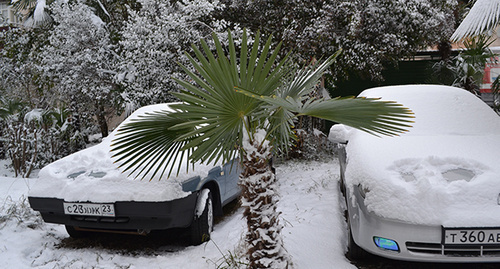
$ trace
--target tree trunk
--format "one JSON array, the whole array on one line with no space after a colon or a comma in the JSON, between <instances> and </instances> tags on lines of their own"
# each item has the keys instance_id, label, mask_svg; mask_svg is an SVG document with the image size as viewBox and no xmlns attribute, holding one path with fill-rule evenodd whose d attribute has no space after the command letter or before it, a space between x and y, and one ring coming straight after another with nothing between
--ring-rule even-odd
<instances>
[{"instance_id":1,"label":"tree trunk","mask_svg":"<svg viewBox=\"0 0 500 269\"><path fill-rule=\"evenodd\" d=\"M268 141L258 141L258 139L250 139L249 143L244 143L244 151L242 163L243 167L243 172L240 179L240 184L242 188L242 205L244 208L244 216L247 222L246 242L248 245L248 254L249 264L248 268L254 269L261 268L288 268L290 263L289 257L283 246L281 231L282 227L279 223L279 214L276 207L279 198L277 192L277 183L275 174L270 160L272 156Z\"/></svg>"},{"instance_id":2,"label":"tree trunk","mask_svg":"<svg viewBox=\"0 0 500 269\"><path fill-rule=\"evenodd\" d=\"M105 110L103 106L98 104L97 106L98 108L98 112L96 116L98 121L99 127L100 125L101 133L103 138L108 136L109 133L108 128L107 122L105 116Z\"/></svg>"}]
</instances>

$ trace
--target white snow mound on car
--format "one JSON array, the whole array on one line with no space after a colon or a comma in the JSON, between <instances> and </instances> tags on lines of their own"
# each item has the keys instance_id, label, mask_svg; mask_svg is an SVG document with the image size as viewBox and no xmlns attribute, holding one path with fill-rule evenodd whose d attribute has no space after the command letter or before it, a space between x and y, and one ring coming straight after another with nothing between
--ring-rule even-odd
<instances>
[{"instance_id":1,"label":"white snow mound on car","mask_svg":"<svg viewBox=\"0 0 500 269\"><path fill-rule=\"evenodd\" d=\"M188 174L186 171L185 162L182 163L179 175L175 175L176 169L170 178L157 178L140 180L129 177L120 170L111 157L110 146L116 134L116 130L99 144L70 155L46 166L39 172L38 179L28 195L35 197L42 197L59 198L68 201L85 201L99 203L122 201L169 201L187 196L189 193L182 190L181 182L198 175L205 177L213 166L196 163L194 171L191 166ZM124 121L125 123L144 113L163 110L171 111L167 104L160 104L140 108Z\"/></svg>"},{"instance_id":2,"label":"white snow mound on car","mask_svg":"<svg viewBox=\"0 0 500 269\"><path fill-rule=\"evenodd\" d=\"M464 90L443 86L430 86L420 85L411 87L406 86L385 88L365 91L361 96L372 97L383 96L382 100L396 101L413 110L415 114L415 123L408 133L395 137L377 137L361 131L350 129L347 148L348 162L346 173L347 186L353 188L360 185L368 191L364 201L369 211L386 218L417 224L438 225L449 227L468 227L497 226L500 213L500 167L498 163L500 159L500 117L478 98ZM335 126L334 131L338 133L341 128Z\"/></svg>"}]
</instances>

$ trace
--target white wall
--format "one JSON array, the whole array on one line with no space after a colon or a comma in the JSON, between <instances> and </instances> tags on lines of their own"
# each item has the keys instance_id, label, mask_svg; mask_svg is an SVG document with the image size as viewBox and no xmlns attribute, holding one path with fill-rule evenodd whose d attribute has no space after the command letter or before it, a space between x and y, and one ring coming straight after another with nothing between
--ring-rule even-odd
<instances>
[{"instance_id":1,"label":"white wall","mask_svg":"<svg viewBox=\"0 0 500 269\"><path fill-rule=\"evenodd\" d=\"M14 10L10 5L10 1L2 1L0 0L0 26L5 26L9 24L17 24L21 23L21 18L15 14Z\"/></svg>"}]
</instances>

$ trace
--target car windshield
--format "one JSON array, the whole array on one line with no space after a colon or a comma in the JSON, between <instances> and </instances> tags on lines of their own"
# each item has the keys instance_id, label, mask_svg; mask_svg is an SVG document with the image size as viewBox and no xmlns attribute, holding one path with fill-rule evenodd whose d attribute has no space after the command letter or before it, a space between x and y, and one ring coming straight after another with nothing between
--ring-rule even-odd
<instances>
[{"instance_id":1,"label":"car windshield","mask_svg":"<svg viewBox=\"0 0 500 269\"><path fill-rule=\"evenodd\" d=\"M359 95L363 97L381 98L387 101L395 101L411 109L415 114L415 122L408 135L477 135L500 134L500 117L480 99L466 91L460 92L449 87L437 86L422 85L422 87L407 87L403 86L395 87L384 87L367 90Z\"/></svg>"}]
</instances>

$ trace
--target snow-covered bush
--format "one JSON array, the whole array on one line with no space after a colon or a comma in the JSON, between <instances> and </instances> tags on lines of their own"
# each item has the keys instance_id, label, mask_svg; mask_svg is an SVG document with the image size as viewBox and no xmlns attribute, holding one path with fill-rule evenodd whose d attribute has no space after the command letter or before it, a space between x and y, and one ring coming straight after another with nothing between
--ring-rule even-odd
<instances>
[{"instance_id":1,"label":"snow-covered bush","mask_svg":"<svg viewBox=\"0 0 500 269\"><path fill-rule=\"evenodd\" d=\"M4 201L0 201L0 230L7 222L12 221L16 222L16 224L26 228L36 229L43 225L43 221L39 213L33 210L30 206L27 198L23 194L18 201L14 201L9 195Z\"/></svg>"},{"instance_id":2,"label":"snow-covered bush","mask_svg":"<svg viewBox=\"0 0 500 269\"><path fill-rule=\"evenodd\" d=\"M26 113L24 109L20 109L2 114L1 131L1 136L2 148L6 156L11 160L11 164L16 176L29 177L33 170L39 168L47 164L85 147L84 137L75 128L70 120L71 118L67 110L61 109L53 111L49 110L35 109Z\"/></svg>"},{"instance_id":3,"label":"snow-covered bush","mask_svg":"<svg viewBox=\"0 0 500 269\"><path fill-rule=\"evenodd\" d=\"M259 30L267 34L272 34L277 42L282 42L286 52L291 50L299 55L301 60L308 62L314 57L319 58L329 56L342 47L343 51L334 67L334 73L337 77L346 76L352 71L373 79L382 79L381 74L384 64L397 62L399 59L413 55L420 49L424 49L429 45L435 45L450 37L454 29L454 11L458 2L454 0L403 0L399 1L387 0L313 0L303 1L299 0L277 1L253 0L221 0L225 6L220 16L249 28L254 31Z\"/></svg>"},{"instance_id":4,"label":"snow-covered bush","mask_svg":"<svg viewBox=\"0 0 500 269\"><path fill-rule=\"evenodd\" d=\"M3 134L4 146L6 154L12 162L12 167L16 175L14 176L29 177L31 173L37 166L38 152L43 142L43 130L36 127L33 121L26 121L22 119L18 119L22 114L15 116L6 121L6 127Z\"/></svg>"},{"instance_id":5,"label":"snow-covered bush","mask_svg":"<svg viewBox=\"0 0 500 269\"><path fill-rule=\"evenodd\" d=\"M297 138L294 147L290 151L286 157L289 158L293 158L311 160L323 160L332 158L335 153L335 146L332 142L328 140L327 135L315 128L311 132L304 129L296 129L295 131Z\"/></svg>"},{"instance_id":6,"label":"snow-covered bush","mask_svg":"<svg viewBox=\"0 0 500 269\"><path fill-rule=\"evenodd\" d=\"M39 127L43 129L44 139L40 149L38 158L41 165L42 166L82 149L86 147L86 137L83 133L79 131L73 120L74 120L69 110L63 107L44 111L42 116L43 122Z\"/></svg>"},{"instance_id":7,"label":"snow-covered bush","mask_svg":"<svg viewBox=\"0 0 500 269\"><path fill-rule=\"evenodd\" d=\"M314 47L309 48L318 55L327 55L342 47L343 52L335 66L335 73L339 75L348 75L349 70L359 72L373 79L382 79L381 72L385 63L396 63L400 58L410 57L418 51L448 39L454 30L454 18L453 11L456 6L456 1L448 0L411 0L399 1L385 0L381 1L359 0L332 0L323 6L318 17L314 19L310 25L299 38L299 47L307 48L306 43L310 40L319 40Z\"/></svg>"}]
</instances>

